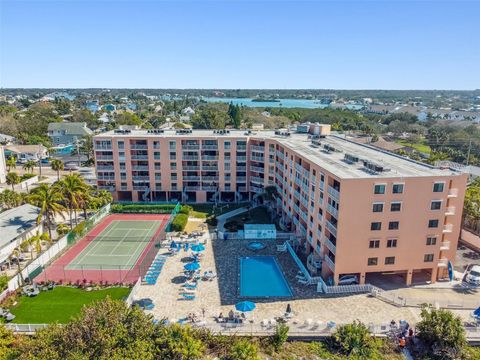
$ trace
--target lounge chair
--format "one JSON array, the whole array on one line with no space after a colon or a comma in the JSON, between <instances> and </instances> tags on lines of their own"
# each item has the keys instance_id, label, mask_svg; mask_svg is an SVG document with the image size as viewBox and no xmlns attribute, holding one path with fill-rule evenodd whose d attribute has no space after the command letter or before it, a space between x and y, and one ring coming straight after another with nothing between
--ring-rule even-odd
<instances>
[{"instance_id":1,"label":"lounge chair","mask_svg":"<svg viewBox=\"0 0 480 360\"><path fill-rule=\"evenodd\" d=\"M300 279L297 279L297 282L301 284L308 285L309 283L309 281Z\"/></svg>"},{"instance_id":2,"label":"lounge chair","mask_svg":"<svg viewBox=\"0 0 480 360\"><path fill-rule=\"evenodd\" d=\"M9 322L15 319L16 316L12 314L9 312L7 313L5 314L7 315L4 315L5 320L8 322Z\"/></svg>"},{"instance_id":3,"label":"lounge chair","mask_svg":"<svg viewBox=\"0 0 480 360\"><path fill-rule=\"evenodd\" d=\"M193 294L182 293L181 296L186 300L195 300L196 296Z\"/></svg>"},{"instance_id":4,"label":"lounge chair","mask_svg":"<svg viewBox=\"0 0 480 360\"><path fill-rule=\"evenodd\" d=\"M188 289L191 290L196 290L197 286L197 284L185 283L183 286Z\"/></svg>"}]
</instances>

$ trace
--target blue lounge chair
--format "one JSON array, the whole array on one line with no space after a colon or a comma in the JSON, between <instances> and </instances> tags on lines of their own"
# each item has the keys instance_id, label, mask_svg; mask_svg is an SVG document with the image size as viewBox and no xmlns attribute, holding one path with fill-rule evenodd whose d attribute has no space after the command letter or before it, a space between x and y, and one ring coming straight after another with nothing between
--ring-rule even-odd
<instances>
[{"instance_id":1,"label":"blue lounge chair","mask_svg":"<svg viewBox=\"0 0 480 360\"><path fill-rule=\"evenodd\" d=\"M197 283L192 284L190 283L185 283L184 286L185 288L190 289L192 290L197 288Z\"/></svg>"},{"instance_id":2,"label":"blue lounge chair","mask_svg":"<svg viewBox=\"0 0 480 360\"><path fill-rule=\"evenodd\" d=\"M181 294L184 299L187 300L195 300L195 296L196 295L183 293Z\"/></svg>"}]
</instances>

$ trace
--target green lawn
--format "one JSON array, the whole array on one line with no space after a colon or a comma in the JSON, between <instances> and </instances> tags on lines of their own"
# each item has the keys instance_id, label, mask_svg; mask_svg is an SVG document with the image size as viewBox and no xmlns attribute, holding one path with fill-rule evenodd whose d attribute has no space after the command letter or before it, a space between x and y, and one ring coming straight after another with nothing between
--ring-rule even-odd
<instances>
[{"instance_id":1,"label":"green lawn","mask_svg":"<svg viewBox=\"0 0 480 360\"><path fill-rule=\"evenodd\" d=\"M241 203L220 204L216 206L213 204L188 204L194 209L190 216L202 218L214 213L218 216L222 214L245 206L250 203L244 202Z\"/></svg>"},{"instance_id":2,"label":"green lawn","mask_svg":"<svg viewBox=\"0 0 480 360\"><path fill-rule=\"evenodd\" d=\"M422 143L411 143L405 140L397 140L396 142L399 144L409 147L410 147L420 152L429 154L431 152L431 148L427 145Z\"/></svg>"},{"instance_id":3,"label":"green lawn","mask_svg":"<svg viewBox=\"0 0 480 360\"><path fill-rule=\"evenodd\" d=\"M9 310L16 316L13 323L30 324L51 323L57 321L60 323L67 323L71 318L79 313L83 306L97 300L105 299L108 295L112 299L122 299L129 295L130 288L112 288L101 290L86 291L81 289L60 286L48 291L42 291L38 296L29 298L25 296L20 296L17 305Z\"/></svg>"},{"instance_id":4,"label":"green lawn","mask_svg":"<svg viewBox=\"0 0 480 360\"><path fill-rule=\"evenodd\" d=\"M243 224L272 224L271 219L267 211L266 207L260 206L250 210L248 214L247 212L229 218L225 226L227 228L229 223L233 222L239 225L243 230ZM278 225L279 224L274 223L276 226L277 230L281 230Z\"/></svg>"}]
</instances>

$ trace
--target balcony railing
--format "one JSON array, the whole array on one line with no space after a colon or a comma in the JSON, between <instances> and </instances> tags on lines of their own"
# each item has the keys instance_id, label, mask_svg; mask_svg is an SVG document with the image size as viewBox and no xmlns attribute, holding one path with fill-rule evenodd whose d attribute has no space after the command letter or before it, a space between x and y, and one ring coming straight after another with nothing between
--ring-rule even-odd
<instances>
[{"instance_id":1,"label":"balcony railing","mask_svg":"<svg viewBox=\"0 0 480 360\"><path fill-rule=\"evenodd\" d=\"M451 233L453 230L453 224L447 224L445 225L444 225L443 229L443 233Z\"/></svg>"},{"instance_id":2,"label":"balcony railing","mask_svg":"<svg viewBox=\"0 0 480 360\"><path fill-rule=\"evenodd\" d=\"M255 166L250 166L250 171L258 172L263 173L264 173L265 169L261 167Z\"/></svg>"},{"instance_id":3,"label":"balcony railing","mask_svg":"<svg viewBox=\"0 0 480 360\"><path fill-rule=\"evenodd\" d=\"M336 245L329 239L325 236L323 238L325 244L330 251L334 254L336 254Z\"/></svg>"},{"instance_id":4,"label":"balcony railing","mask_svg":"<svg viewBox=\"0 0 480 360\"><path fill-rule=\"evenodd\" d=\"M248 178L244 177L236 177L236 182L242 183L246 182L246 179Z\"/></svg>"},{"instance_id":5,"label":"balcony railing","mask_svg":"<svg viewBox=\"0 0 480 360\"><path fill-rule=\"evenodd\" d=\"M111 192L115 191L115 189L116 189L114 185L99 185L96 187L100 190L107 190Z\"/></svg>"},{"instance_id":6,"label":"balcony railing","mask_svg":"<svg viewBox=\"0 0 480 360\"><path fill-rule=\"evenodd\" d=\"M277 150L276 153L277 156L283 160L285 157L284 153L280 152L282 151Z\"/></svg>"},{"instance_id":7,"label":"balcony railing","mask_svg":"<svg viewBox=\"0 0 480 360\"><path fill-rule=\"evenodd\" d=\"M264 188L259 186L256 186L252 184L251 186L250 184L250 190L253 192L258 193L262 193L264 192Z\"/></svg>"},{"instance_id":8,"label":"balcony railing","mask_svg":"<svg viewBox=\"0 0 480 360\"><path fill-rule=\"evenodd\" d=\"M217 176L202 176L202 180L207 181L218 181L219 179L219 177Z\"/></svg>"},{"instance_id":9,"label":"balcony railing","mask_svg":"<svg viewBox=\"0 0 480 360\"><path fill-rule=\"evenodd\" d=\"M245 162L247 161L247 157L245 156L237 156L236 159L237 162Z\"/></svg>"},{"instance_id":10,"label":"balcony railing","mask_svg":"<svg viewBox=\"0 0 480 360\"><path fill-rule=\"evenodd\" d=\"M217 191L218 189L218 187L216 186L202 185L202 190L207 191Z\"/></svg>"},{"instance_id":11,"label":"balcony railing","mask_svg":"<svg viewBox=\"0 0 480 360\"><path fill-rule=\"evenodd\" d=\"M445 215L449 216L451 215L455 215L456 211L456 208L453 206L448 206L446 210Z\"/></svg>"},{"instance_id":12,"label":"balcony railing","mask_svg":"<svg viewBox=\"0 0 480 360\"><path fill-rule=\"evenodd\" d=\"M441 241L440 250L444 251L450 249L450 246L451 242L449 241L443 241L442 243Z\"/></svg>"},{"instance_id":13,"label":"balcony railing","mask_svg":"<svg viewBox=\"0 0 480 360\"><path fill-rule=\"evenodd\" d=\"M199 186L186 186L185 189L185 191L200 191L201 189L201 187Z\"/></svg>"},{"instance_id":14,"label":"balcony railing","mask_svg":"<svg viewBox=\"0 0 480 360\"><path fill-rule=\"evenodd\" d=\"M340 192L331 186L329 184L328 189L328 194L333 198L338 201L340 198Z\"/></svg>"},{"instance_id":15,"label":"balcony railing","mask_svg":"<svg viewBox=\"0 0 480 360\"><path fill-rule=\"evenodd\" d=\"M97 178L97 180L115 180L115 176L113 175L98 175Z\"/></svg>"},{"instance_id":16,"label":"balcony railing","mask_svg":"<svg viewBox=\"0 0 480 360\"><path fill-rule=\"evenodd\" d=\"M200 180L200 176L183 176L183 181L198 181Z\"/></svg>"},{"instance_id":17,"label":"balcony railing","mask_svg":"<svg viewBox=\"0 0 480 360\"><path fill-rule=\"evenodd\" d=\"M218 156L204 155L202 155L202 160L211 161L217 161L219 159Z\"/></svg>"},{"instance_id":18,"label":"balcony railing","mask_svg":"<svg viewBox=\"0 0 480 360\"><path fill-rule=\"evenodd\" d=\"M237 164L236 169L236 170L240 172L242 171L246 171L247 169L247 167L245 166L238 166Z\"/></svg>"},{"instance_id":19,"label":"balcony railing","mask_svg":"<svg viewBox=\"0 0 480 360\"><path fill-rule=\"evenodd\" d=\"M198 150L200 149L200 145L182 145L182 150Z\"/></svg>"},{"instance_id":20,"label":"balcony railing","mask_svg":"<svg viewBox=\"0 0 480 360\"><path fill-rule=\"evenodd\" d=\"M131 144L130 149L133 150L148 150L148 145L142 144Z\"/></svg>"},{"instance_id":21,"label":"balcony railing","mask_svg":"<svg viewBox=\"0 0 480 360\"><path fill-rule=\"evenodd\" d=\"M338 219L338 210L334 207L332 205L328 204L327 207L327 211L336 218Z\"/></svg>"},{"instance_id":22,"label":"balcony railing","mask_svg":"<svg viewBox=\"0 0 480 360\"><path fill-rule=\"evenodd\" d=\"M202 144L202 150L218 150L218 145L208 145Z\"/></svg>"},{"instance_id":23,"label":"balcony railing","mask_svg":"<svg viewBox=\"0 0 480 360\"><path fill-rule=\"evenodd\" d=\"M325 262L332 271L333 272L335 272L335 264L326 253L325 255Z\"/></svg>"},{"instance_id":24,"label":"balcony railing","mask_svg":"<svg viewBox=\"0 0 480 360\"><path fill-rule=\"evenodd\" d=\"M198 155L182 155L182 160L186 160L197 161L200 159Z\"/></svg>"},{"instance_id":25,"label":"balcony railing","mask_svg":"<svg viewBox=\"0 0 480 360\"><path fill-rule=\"evenodd\" d=\"M322 222L323 221L323 217L322 214L318 213L317 216L319 222Z\"/></svg>"},{"instance_id":26,"label":"balcony railing","mask_svg":"<svg viewBox=\"0 0 480 360\"><path fill-rule=\"evenodd\" d=\"M132 170L137 171L148 171L149 169L149 167L148 166L134 165L133 167L132 165Z\"/></svg>"},{"instance_id":27,"label":"balcony railing","mask_svg":"<svg viewBox=\"0 0 480 360\"><path fill-rule=\"evenodd\" d=\"M254 183L260 184L264 184L264 178L252 176L251 178L250 176L250 181Z\"/></svg>"},{"instance_id":28,"label":"balcony railing","mask_svg":"<svg viewBox=\"0 0 480 360\"><path fill-rule=\"evenodd\" d=\"M448 265L448 259L442 258L443 259L439 259L438 262L438 267L447 267Z\"/></svg>"},{"instance_id":29,"label":"balcony railing","mask_svg":"<svg viewBox=\"0 0 480 360\"><path fill-rule=\"evenodd\" d=\"M331 222L327 220L326 222L326 226L330 233L334 235L335 236L337 236L337 230L336 226L331 223Z\"/></svg>"},{"instance_id":30,"label":"balcony railing","mask_svg":"<svg viewBox=\"0 0 480 360\"><path fill-rule=\"evenodd\" d=\"M456 188L451 188L448 193L448 198L456 198L458 195L458 189Z\"/></svg>"},{"instance_id":31,"label":"balcony railing","mask_svg":"<svg viewBox=\"0 0 480 360\"><path fill-rule=\"evenodd\" d=\"M133 181L149 181L150 179L150 177L149 176L139 175L133 175L132 178Z\"/></svg>"},{"instance_id":32,"label":"balcony railing","mask_svg":"<svg viewBox=\"0 0 480 360\"><path fill-rule=\"evenodd\" d=\"M132 155L131 158L133 160L148 160L148 155Z\"/></svg>"},{"instance_id":33,"label":"balcony railing","mask_svg":"<svg viewBox=\"0 0 480 360\"><path fill-rule=\"evenodd\" d=\"M113 159L113 155L96 155L96 160L99 161L97 160L106 161L112 161Z\"/></svg>"},{"instance_id":34,"label":"balcony railing","mask_svg":"<svg viewBox=\"0 0 480 360\"><path fill-rule=\"evenodd\" d=\"M246 145L237 145L236 150L239 151L246 151Z\"/></svg>"},{"instance_id":35,"label":"balcony railing","mask_svg":"<svg viewBox=\"0 0 480 360\"><path fill-rule=\"evenodd\" d=\"M181 168L185 171L193 171L200 170L200 166L192 166L186 165L188 166L184 166Z\"/></svg>"},{"instance_id":36,"label":"balcony railing","mask_svg":"<svg viewBox=\"0 0 480 360\"><path fill-rule=\"evenodd\" d=\"M265 149L266 148L262 146L252 145L251 147L251 151L260 152L260 153L264 153Z\"/></svg>"},{"instance_id":37,"label":"balcony railing","mask_svg":"<svg viewBox=\"0 0 480 360\"><path fill-rule=\"evenodd\" d=\"M114 170L114 166L104 166L100 165L96 167L98 171L112 171Z\"/></svg>"},{"instance_id":38,"label":"balcony railing","mask_svg":"<svg viewBox=\"0 0 480 360\"><path fill-rule=\"evenodd\" d=\"M111 151L112 150L112 146L110 145L95 145L95 150L104 150L108 151L109 150Z\"/></svg>"},{"instance_id":39,"label":"balcony railing","mask_svg":"<svg viewBox=\"0 0 480 360\"><path fill-rule=\"evenodd\" d=\"M247 187L245 186L239 186L238 188L237 186L237 191L240 192L245 192L247 191Z\"/></svg>"},{"instance_id":40,"label":"balcony railing","mask_svg":"<svg viewBox=\"0 0 480 360\"><path fill-rule=\"evenodd\" d=\"M262 156L259 156L251 155L250 159L252 160L250 161L262 162L262 164L265 160L266 159Z\"/></svg>"},{"instance_id":41,"label":"balcony railing","mask_svg":"<svg viewBox=\"0 0 480 360\"><path fill-rule=\"evenodd\" d=\"M218 171L218 166L216 165L202 165L201 169L207 171Z\"/></svg>"}]
</instances>

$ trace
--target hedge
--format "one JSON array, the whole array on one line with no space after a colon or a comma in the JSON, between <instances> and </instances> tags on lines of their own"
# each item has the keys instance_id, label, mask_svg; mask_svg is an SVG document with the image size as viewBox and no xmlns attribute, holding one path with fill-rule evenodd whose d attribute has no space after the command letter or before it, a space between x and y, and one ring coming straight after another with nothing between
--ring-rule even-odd
<instances>
[{"instance_id":1,"label":"hedge","mask_svg":"<svg viewBox=\"0 0 480 360\"><path fill-rule=\"evenodd\" d=\"M189 215L192 210L192 207L188 205L182 205L179 211L179 213Z\"/></svg>"},{"instance_id":2,"label":"hedge","mask_svg":"<svg viewBox=\"0 0 480 360\"><path fill-rule=\"evenodd\" d=\"M169 214L173 211L177 204L112 204L111 209L111 213L136 213L157 214Z\"/></svg>"},{"instance_id":3,"label":"hedge","mask_svg":"<svg viewBox=\"0 0 480 360\"><path fill-rule=\"evenodd\" d=\"M171 224L171 231L178 232L180 232L184 230L186 225L188 221L188 215L182 213L178 213L180 214L177 214Z\"/></svg>"}]
</instances>

